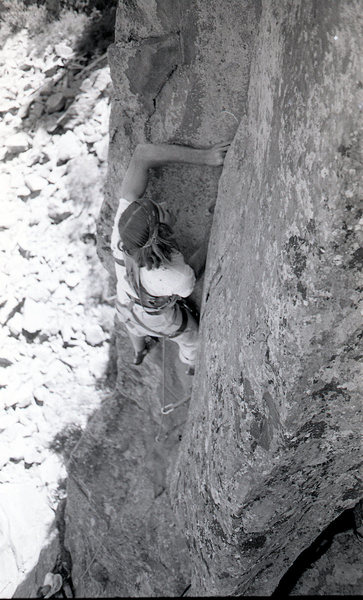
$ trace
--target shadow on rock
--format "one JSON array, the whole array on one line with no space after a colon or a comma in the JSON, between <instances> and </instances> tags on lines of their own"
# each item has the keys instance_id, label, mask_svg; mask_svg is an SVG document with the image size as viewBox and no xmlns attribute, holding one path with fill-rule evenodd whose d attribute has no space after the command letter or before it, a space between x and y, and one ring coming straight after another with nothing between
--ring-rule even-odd
<instances>
[{"instance_id":1,"label":"shadow on rock","mask_svg":"<svg viewBox=\"0 0 363 600\"><path fill-rule=\"evenodd\" d=\"M92 112L93 106L89 107L90 113L79 118L80 106L74 106L77 96L87 94L94 100L109 90L109 78L92 76L94 71L107 65L107 49L109 44L113 42L117 0L90 0L86 3L49 0L39 7L33 2L24 2L24 6L12 6L5 2L0 5L0 19L8 28L8 34L2 37L5 41L20 29L30 30L29 51L27 59L20 67L19 74L33 70L34 80L30 90L25 94L20 108L10 102L1 103L0 112L3 117L7 112L19 118L18 128L23 131L32 132L43 129L52 134L60 134L66 130L71 130ZM86 98L83 98L83 114L87 107ZM13 157L11 151L4 159Z\"/></svg>"},{"instance_id":2,"label":"shadow on rock","mask_svg":"<svg viewBox=\"0 0 363 600\"><path fill-rule=\"evenodd\" d=\"M116 337L114 347L110 350L111 378L115 375L115 348L118 356L117 384L114 392L104 398L99 409L93 413L81 438L72 451L67 465L68 477L66 520L67 525L66 544L72 555L78 557L73 567L73 580L77 596L129 595L133 589L136 596L163 595L180 595L189 583L189 556L184 536L180 531L171 507L168 492L169 471L173 469L188 407L187 402L166 415L161 414L162 403L171 403L174 399L170 391L182 391L182 382L176 370L170 366L177 362L176 349L170 342L166 358L167 385L162 389L162 369L160 343L154 347L140 368L129 364L129 344L125 331L116 323ZM69 438L61 450L68 454Z\"/></svg>"},{"instance_id":3,"label":"shadow on rock","mask_svg":"<svg viewBox=\"0 0 363 600\"><path fill-rule=\"evenodd\" d=\"M64 544L65 530L65 499L59 505L54 520L49 529L47 538L49 541L41 550L37 564L27 575L25 579L19 584L14 593L13 597L18 598L38 598L45 597L41 593L41 587L43 584L47 573L59 574L62 579L62 590L51 597L74 597L74 592L71 574L72 566L71 557Z\"/></svg>"},{"instance_id":4,"label":"shadow on rock","mask_svg":"<svg viewBox=\"0 0 363 600\"><path fill-rule=\"evenodd\" d=\"M346 510L330 524L324 530L309 547L304 550L284 575L276 589L272 594L272 598L278 598L282 596L308 594L315 592L314 585L314 577L312 570L316 570L331 586L332 582L336 593L349 593L348 588L338 590L339 585L344 585L344 577L341 581L339 574L339 561L346 561L346 567L349 571L349 560L352 564L358 554L354 554L354 546L359 538L357 531L362 524L357 521L356 514L361 505L361 501L352 509ZM351 582L354 586L354 571L352 567ZM352 539L355 533L357 540ZM345 548L341 545L347 544ZM330 569L332 573L328 574Z\"/></svg>"}]
</instances>

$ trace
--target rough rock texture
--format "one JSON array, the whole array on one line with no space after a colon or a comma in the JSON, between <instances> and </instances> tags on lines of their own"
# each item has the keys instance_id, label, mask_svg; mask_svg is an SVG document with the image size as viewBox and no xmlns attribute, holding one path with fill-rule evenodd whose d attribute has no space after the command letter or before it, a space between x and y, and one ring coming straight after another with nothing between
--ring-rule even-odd
<instances>
[{"instance_id":1,"label":"rough rock texture","mask_svg":"<svg viewBox=\"0 0 363 600\"><path fill-rule=\"evenodd\" d=\"M210 246L203 301L202 346L189 417L174 478L172 497L192 552L194 594L270 594L289 565L340 512L355 505L362 493L359 477L362 407L358 392L359 327L358 292L360 214L357 204L363 157L361 143L362 84L359 79L359 2L297 2L293 5L279 1L263 3L257 49L251 71L247 116L239 127L222 174Z\"/></svg>"},{"instance_id":2,"label":"rough rock texture","mask_svg":"<svg viewBox=\"0 0 363 600\"><path fill-rule=\"evenodd\" d=\"M161 344L156 346L140 368L130 366L131 350L125 331L116 327L117 383L115 395L105 402L94 416L69 465L67 542L73 558L73 581L77 596L144 595L181 595L190 583L190 560L184 536L178 530L169 497L169 468L173 469L186 418L191 382L184 374L185 369L178 360L175 345L166 341L166 378L165 399L162 394ZM242 10L238 1L221 8L217 0L207 7L203 3L187 2L120 3L116 31L116 43L109 49L109 59L115 92L110 127L109 174L105 202L100 216L98 236L99 254L113 276L113 264L109 257L109 240L121 182L135 144L145 141L170 141L204 146L232 137L245 106L250 59L257 18L254 2L246 2ZM207 206L216 199L220 168L178 166L160 170L152 176L148 192L156 198L168 200L175 213L179 243L188 257L203 240L206 247L212 218ZM186 399L185 403L171 413L162 417L160 410L162 405L173 403L177 399ZM226 34L231 41L224 51Z\"/></svg>"},{"instance_id":3,"label":"rough rock texture","mask_svg":"<svg viewBox=\"0 0 363 600\"><path fill-rule=\"evenodd\" d=\"M214 218L203 295L200 357L187 424L187 402L162 419L159 407L175 400L170 389L181 399L190 391L171 343L166 344L167 390L163 399L160 343L139 369L130 365L130 346L123 328L116 328L117 383L114 395L95 413L69 464L66 543L72 553L74 586L78 597L181 595L192 580L191 595L270 594L293 561L341 511L355 505L361 493L358 481L360 406L356 393L358 338L357 284L359 217L356 203L362 159L358 126L362 86L358 78L358 2L269 1L219 2L157 0L147 2L119 2L115 43L108 52L115 93L111 115L108 183L98 229L99 255L113 276L109 248L110 234L121 182L136 143L166 141L204 146L235 136L220 181L218 202ZM180 245L188 257L202 240L207 243L212 219L206 208L216 197L219 169L180 166L161 169L151 177L148 193L174 206Z\"/></svg>"},{"instance_id":4,"label":"rough rock texture","mask_svg":"<svg viewBox=\"0 0 363 600\"><path fill-rule=\"evenodd\" d=\"M362 542L350 533L345 532L337 535L334 539L331 547L328 552L324 555L304 573L292 591L292 595L304 596L308 595L312 596L317 595L329 595L356 596L362 593L363 587L363 577L361 565Z\"/></svg>"}]
</instances>

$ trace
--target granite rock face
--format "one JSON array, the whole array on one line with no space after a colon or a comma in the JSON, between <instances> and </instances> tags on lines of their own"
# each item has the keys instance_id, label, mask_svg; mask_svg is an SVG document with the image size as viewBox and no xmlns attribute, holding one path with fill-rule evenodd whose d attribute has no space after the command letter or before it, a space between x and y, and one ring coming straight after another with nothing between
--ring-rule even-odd
<instances>
[{"instance_id":1,"label":"granite rock face","mask_svg":"<svg viewBox=\"0 0 363 600\"><path fill-rule=\"evenodd\" d=\"M340 512L356 504L361 494L358 480L361 409L357 393L358 363L358 284L360 217L357 206L362 158L358 121L363 101L358 72L358 2L347 0L328 5L310 1L285 2L173 0L138 1L119 4L115 43L108 52L115 94L111 113L108 181L98 227L98 252L107 270L114 275L109 249L111 229L123 176L136 143L148 141L204 146L234 138L223 169L172 166L153 172L147 194L174 207L179 244L188 258L201 243L210 247L202 295L201 347L192 395L172 343L165 343L166 387L162 395L162 344L156 346L139 369L130 365L130 346L122 327L116 326L113 363L117 363L116 391L94 414L69 463L66 543L72 555L75 595L91 597L181 595L191 583L189 595L270 594L294 560ZM187 401L168 416L161 416L160 407L175 400L175 395ZM218 197L213 223L208 207Z\"/></svg>"},{"instance_id":2,"label":"granite rock face","mask_svg":"<svg viewBox=\"0 0 363 600\"><path fill-rule=\"evenodd\" d=\"M362 84L359 79L358 2L340 2L330 5L311 2L282 3L264 2L251 72L247 116L241 123L223 169L211 237L204 287L201 334L202 344L188 422L174 476L172 498L191 548L194 594L271 594L289 565L340 512L355 505L362 494L359 477L362 406L358 391L358 364L361 333L358 307L361 223L358 202L362 164L361 130Z\"/></svg>"},{"instance_id":3,"label":"granite rock face","mask_svg":"<svg viewBox=\"0 0 363 600\"><path fill-rule=\"evenodd\" d=\"M162 386L162 343L157 344L140 368L130 365L132 354L130 344L122 327L117 326L113 359L117 364L116 391L94 415L69 464L66 543L72 555L74 588L78 596L124 596L181 595L190 583L190 558L183 532L179 529L169 496L170 481L186 419L192 383L178 359L175 344L167 340L165 346L165 392ZM246 103L250 64L258 17L258 5L254 2L231 2L223 8L220 3L186 2L176 4L171 1L119 3L115 43L109 50L109 60L114 87L114 94L110 125L109 170L104 202L98 225L98 250L102 261L113 278L114 270L109 250L112 221L118 201L120 184L136 144L144 141L184 143L202 147L233 137ZM221 168L180 166L171 166L152 173L147 193L160 200L167 200L175 215L178 241L187 258L202 243L206 249L213 217L207 207L215 201ZM167 416L161 414L161 407L181 399L186 401ZM200 285L196 292L196 299L202 294ZM225 48L225 36L232 42Z\"/></svg>"}]
</instances>

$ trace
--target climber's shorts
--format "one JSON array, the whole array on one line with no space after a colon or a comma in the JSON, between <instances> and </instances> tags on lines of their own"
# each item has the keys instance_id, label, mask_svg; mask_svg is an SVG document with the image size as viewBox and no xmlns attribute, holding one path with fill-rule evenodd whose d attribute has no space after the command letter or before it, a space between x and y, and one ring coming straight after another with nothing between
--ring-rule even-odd
<instances>
[{"instance_id":1,"label":"climber's shorts","mask_svg":"<svg viewBox=\"0 0 363 600\"><path fill-rule=\"evenodd\" d=\"M177 343L179 347L179 356L181 361L186 364L191 366L195 365L198 342L198 325L193 316L187 311L187 321L185 329L179 334L177 332L181 328L183 321L183 315L182 310L178 304L176 304L165 309L159 314L151 314L147 313L140 307L135 305L133 309L135 316L129 311L123 313L121 305L117 310L119 320L124 323L128 331L134 336L139 337L151 336L160 337L177 335L171 338L173 342Z\"/></svg>"}]
</instances>

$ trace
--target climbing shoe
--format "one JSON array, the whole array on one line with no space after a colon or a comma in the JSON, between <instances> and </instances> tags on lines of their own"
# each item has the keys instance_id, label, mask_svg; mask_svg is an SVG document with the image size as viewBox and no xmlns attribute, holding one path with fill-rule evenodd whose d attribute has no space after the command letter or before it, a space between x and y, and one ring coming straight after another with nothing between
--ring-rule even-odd
<instances>
[{"instance_id":1,"label":"climbing shoe","mask_svg":"<svg viewBox=\"0 0 363 600\"><path fill-rule=\"evenodd\" d=\"M145 346L143 350L138 352L134 355L133 364L136 365L140 365L143 361L145 357L153 346L159 341L157 337L147 336L145 343Z\"/></svg>"},{"instance_id":2,"label":"climbing shoe","mask_svg":"<svg viewBox=\"0 0 363 600\"><path fill-rule=\"evenodd\" d=\"M143 361L145 357L148 352L148 349L145 347L143 350L135 354L133 361L133 364L136 365L140 365Z\"/></svg>"}]
</instances>

